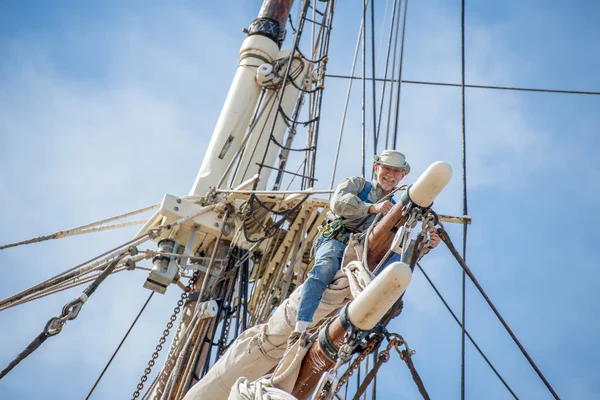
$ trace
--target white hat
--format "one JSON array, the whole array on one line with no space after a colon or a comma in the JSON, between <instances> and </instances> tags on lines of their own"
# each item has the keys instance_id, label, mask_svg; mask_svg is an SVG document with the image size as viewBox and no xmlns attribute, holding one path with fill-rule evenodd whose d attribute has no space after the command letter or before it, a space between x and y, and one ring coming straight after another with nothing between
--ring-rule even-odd
<instances>
[{"instance_id":1,"label":"white hat","mask_svg":"<svg viewBox=\"0 0 600 400\"><path fill-rule=\"evenodd\" d=\"M403 153L393 150L388 149L383 151L380 155L374 155L373 159L376 163L400 168L409 173L410 171L410 165L406 162L406 158Z\"/></svg>"}]
</instances>

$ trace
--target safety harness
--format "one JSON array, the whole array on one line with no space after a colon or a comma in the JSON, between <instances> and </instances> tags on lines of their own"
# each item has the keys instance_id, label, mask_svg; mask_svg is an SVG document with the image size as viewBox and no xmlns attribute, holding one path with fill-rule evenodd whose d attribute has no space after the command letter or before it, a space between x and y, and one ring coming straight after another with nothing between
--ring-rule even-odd
<instances>
[{"instance_id":1,"label":"safety harness","mask_svg":"<svg viewBox=\"0 0 600 400\"><path fill-rule=\"evenodd\" d=\"M321 231L321 236L326 240L335 239L347 245L351 233L354 233L346 229L345 223L343 223L349 219L342 216L336 220L328 222ZM374 204L368 200L368 196L372 188L372 183L369 181L365 181L365 184L358 196L360 200L368 204ZM391 204L396 204L394 199L390 197ZM363 216L358 218L364 218Z\"/></svg>"}]
</instances>

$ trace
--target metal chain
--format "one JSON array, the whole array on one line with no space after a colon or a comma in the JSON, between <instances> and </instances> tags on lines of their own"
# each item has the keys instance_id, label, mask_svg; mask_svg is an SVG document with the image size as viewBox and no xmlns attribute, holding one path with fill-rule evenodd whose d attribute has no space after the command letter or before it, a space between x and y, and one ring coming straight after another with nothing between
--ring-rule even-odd
<instances>
[{"instance_id":1,"label":"metal chain","mask_svg":"<svg viewBox=\"0 0 600 400\"><path fill-rule=\"evenodd\" d=\"M412 357L416 352L408 347L407 343L397 334L391 334L397 338L398 338L393 345L394 349L398 354L401 360L405 362L418 389L424 400L430 400L430 397L425 387L423 382L416 369L412 361ZM404 350L399 349L403 344ZM388 344L388 350L390 347Z\"/></svg>"},{"instance_id":2,"label":"metal chain","mask_svg":"<svg viewBox=\"0 0 600 400\"><path fill-rule=\"evenodd\" d=\"M137 399L140 395L140 391L144 388L144 383L148 380L148 376L151 372L152 368L155 364L155 360L157 359L162 348L166 341L167 336L169 335L177 316L180 312L182 307L189 296L192 287L195 283L198 277L199 273L197 270L193 275L177 303L177 305L174 309L173 313L170 318L155 350L144 371L136 390L133 394L132 399Z\"/></svg>"},{"instance_id":3,"label":"metal chain","mask_svg":"<svg viewBox=\"0 0 600 400\"><path fill-rule=\"evenodd\" d=\"M231 325L231 316L235 313L236 309L235 307L225 306L225 314L223 322L223 332L221 340L219 342L219 347L218 356L219 358L223 356L225 352L228 348L228 343L229 332Z\"/></svg>"},{"instance_id":4,"label":"metal chain","mask_svg":"<svg viewBox=\"0 0 600 400\"><path fill-rule=\"evenodd\" d=\"M335 393L339 392L344 385L368 354L369 355L379 345L380 341L378 338L373 338L367 345L363 351L359 354L340 378Z\"/></svg>"},{"instance_id":5,"label":"metal chain","mask_svg":"<svg viewBox=\"0 0 600 400\"><path fill-rule=\"evenodd\" d=\"M335 392L338 393L366 357L375 350L375 349L381 342L380 338L374 337L367 345L363 351L359 354L340 378ZM380 357L383 356L386 362L389 358L389 351L394 347L404 344L404 341L400 335L394 334L390 334L388 337L389 342L385 350L380 353Z\"/></svg>"}]
</instances>

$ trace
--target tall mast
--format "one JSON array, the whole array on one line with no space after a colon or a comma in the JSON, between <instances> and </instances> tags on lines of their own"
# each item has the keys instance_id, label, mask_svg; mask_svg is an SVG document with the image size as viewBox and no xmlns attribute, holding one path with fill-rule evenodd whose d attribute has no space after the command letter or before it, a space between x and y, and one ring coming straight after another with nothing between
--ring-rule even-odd
<instances>
[{"instance_id":1,"label":"tall mast","mask_svg":"<svg viewBox=\"0 0 600 400\"><path fill-rule=\"evenodd\" d=\"M256 81L257 67L263 64L271 64L282 56L280 48L285 36L285 26L294 0L264 0L257 17L245 31L247 35L240 49L238 66L216 126L205 153L201 167L189 195L204 196L209 190L227 182L230 177L230 165L244 144L243 140L254 113L262 88ZM152 398L161 398L166 395L165 388L170 380L175 387L168 391L184 393L196 380L188 381L186 371L192 370L195 377L202 376L202 368L206 360L208 346L204 346L199 354L186 353L180 355L180 359L167 360L152 394ZM197 298L186 302L175 343L184 339L179 332L185 332L192 319L198 300L203 301ZM298 89L286 90L282 103L282 108L288 111L296 101ZM273 133L279 140L285 131L285 125L282 120ZM259 147L266 147L265 141L255 135L248 144L257 143ZM274 116L265 116L256 124L267 127ZM193 291L198 292L205 277L201 274ZM242 162L246 162L248 166L254 166L257 161L252 159L246 160L242 157ZM264 162L273 164L276 154L274 153ZM217 323L214 317L209 323L209 329ZM267 177L261 173L262 185L266 184ZM178 243L185 243L186 238L179 237ZM298 79L304 79L302 74Z\"/></svg>"},{"instance_id":2,"label":"tall mast","mask_svg":"<svg viewBox=\"0 0 600 400\"><path fill-rule=\"evenodd\" d=\"M262 88L256 81L256 66L272 62L277 59L281 45L285 36L285 24L294 0L264 0L257 18L250 25L246 31L248 36L244 41L240 50L238 67L206 152L199 172L189 195L205 195L211 187L216 187L219 182L225 182L221 177L229 175L228 166L235 156L237 151L242 145L242 141L252 117Z\"/></svg>"}]
</instances>

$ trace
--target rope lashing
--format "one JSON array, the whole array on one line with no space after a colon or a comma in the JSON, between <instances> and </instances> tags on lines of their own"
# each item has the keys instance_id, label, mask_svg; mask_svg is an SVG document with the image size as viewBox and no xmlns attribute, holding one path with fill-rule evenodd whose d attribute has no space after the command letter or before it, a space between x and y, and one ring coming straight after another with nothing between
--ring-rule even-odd
<instances>
[{"instance_id":1,"label":"rope lashing","mask_svg":"<svg viewBox=\"0 0 600 400\"><path fill-rule=\"evenodd\" d=\"M157 208L160 204L155 204L150 206L94 222L77 227L62 231L55 232L55 233L17 242L7 244L0 246L0 250L49 240L58 239L70 236L78 235L106 230L119 228L144 223L145 221L134 221L111 225L103 226L98 226L103 224L121 219L148 211Z\"/></svg>"}]
</instances>

